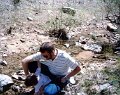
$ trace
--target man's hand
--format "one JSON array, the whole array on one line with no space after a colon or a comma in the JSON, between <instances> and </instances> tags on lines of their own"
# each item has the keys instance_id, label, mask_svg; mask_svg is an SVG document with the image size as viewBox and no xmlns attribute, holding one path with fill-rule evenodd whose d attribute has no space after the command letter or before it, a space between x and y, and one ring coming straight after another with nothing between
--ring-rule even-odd
<instances>
[{"instance_id":1,"label":"man's hand","mask_svg":"<svg viewBox=\"0 0 120 95\"><path fill-rule=\"evenodd\" d=\"M64 83L68 80L67 76L66 76L62 78L61 77L61 82Z\"/></svg>"},{"instance_id":2,"label":"man's hand","mask_svg":"<svg viewBox=\"0 0 120 95\"><path fill-rule=\"evenodd\" d=\"M65 82L71 77L75 75L80 71L80 67L78 65L76 68L67 75L61 79L61 82L65 83L63 82Z\"/></svg>"}]
</instances>

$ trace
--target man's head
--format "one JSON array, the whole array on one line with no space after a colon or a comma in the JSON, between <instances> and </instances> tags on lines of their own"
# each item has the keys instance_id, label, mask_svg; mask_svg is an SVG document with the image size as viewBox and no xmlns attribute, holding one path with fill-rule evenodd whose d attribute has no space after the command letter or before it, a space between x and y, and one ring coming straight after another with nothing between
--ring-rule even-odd
<instances>
[{"instance_id":1,"label":"man's head","mask_svg":"<svg viewBox=\"0 0 120 95\"><path fill-rule=\"evenodd\" d=\"M53 44L49 42L46 42L42 44L39 51L41 52L42 56L46 58L48 60L53 58L54 54L55 48Z\"/></svg>"},{"instance_id":2,"label":"man's head","mask_svg":"<svg viewBox=\"0 0 120 95\"><path fill-rule=\"evenodd\" d=\"M32 74L29 74L25 80L25 84L27 87L36 85L38 83L37 76L35 74L31 73Z\"/></svg>"}]
</instances>

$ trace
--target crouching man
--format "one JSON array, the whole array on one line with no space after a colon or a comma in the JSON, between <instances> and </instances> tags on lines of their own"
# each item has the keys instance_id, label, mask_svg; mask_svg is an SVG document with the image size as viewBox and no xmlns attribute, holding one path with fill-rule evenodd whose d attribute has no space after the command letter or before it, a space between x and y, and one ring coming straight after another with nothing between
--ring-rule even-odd
<instances>
[{"instance_id":1,"label":"crouching man","mask_svg":"<svg viewBox=\"0 0 120 95\"><path fill-rule=\"evenodd\" d=\"M47 76L56 84L62 89L65 87L68 82L66 82L70 79L69 78L77 74L80 70L80 68L78 64L75 60L74 58L73 58L67 53L66 52L56 48L55 47L51 42L47 42L43 43L40 47L39 52L36 53L27 57L22 60L22 64L24 71L26 75L26 77L29 73L29 68L28 70L29 66L28 68L30 62L35 61L39 61L39 62L41 65L41 73ZM69 70L70 68L71 70L71 71ZM33 65L34 67L34 62ZM30 68L32 68L31 66Z\"/></svg>"}]
</instances>

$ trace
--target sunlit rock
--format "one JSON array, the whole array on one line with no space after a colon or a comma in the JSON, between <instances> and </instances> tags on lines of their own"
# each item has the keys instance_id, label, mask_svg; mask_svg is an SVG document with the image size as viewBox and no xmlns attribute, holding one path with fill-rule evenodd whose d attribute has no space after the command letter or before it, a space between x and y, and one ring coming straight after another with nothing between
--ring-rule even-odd
<instances>
[{"instance_id":1,"label":"sunlit rock","mask_svg":"<svg viewBox=\"0 0 120 95\"><path fill-rule=\"evenodd\" d=\"M12 78L7 75L1 74L0 75L0 93L2 93L10 89L11 85L13 85L13 81Z\"/></svg>"}]
</instances>

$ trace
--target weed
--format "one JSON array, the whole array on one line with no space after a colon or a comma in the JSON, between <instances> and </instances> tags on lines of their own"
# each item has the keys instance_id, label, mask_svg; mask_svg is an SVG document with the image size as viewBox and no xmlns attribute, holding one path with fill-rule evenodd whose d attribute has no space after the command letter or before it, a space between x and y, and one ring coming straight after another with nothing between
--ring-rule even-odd
<instances>
[{"instance_id":1,"label":"weed","mask_svg":"<svg viewBox=\"0 0 120 95\"><path fill-rule=\"evenodd\" d=\"M94 83L90 80L85 80L84 85L82 86L89 87Z\"/></svg>"},{"instance_id":2,"label":"weed","mask_svg":"<svg viewBox=\"0 0 120 95\"><path fill-rule=\"evenodd\" d=\"M113 45L112 45L109 43L104 43L102 47L103 50L102 51L103 54L108 54L106 53L113 54Z\"/></svg>"},{"instance_id":3,"label":"weed","mask_svg":"<svg viewBox=\"0 0 120 95\"><path fill-rule=\"evenodd\" d=\"M94 40L96 40L96 37L92 35L91 38Z\"/></svg>"},{"instance_id":4,"label":"weed","mask_svg":"<svg viewBox=\"0 0 120 95\"><path fill-rule=\"evenodd\" d=\"M86 89L87 94L90 95L96 95L97 93L98 92L94 89L90 89L90 87Z\"/></svg>"},{"instance_id":5,"label":"weed","mask_svg":"<svg viewBox=\"0 0 120 95\"><path fill-rule=\"evenodd\" d=\"M15 4L17 4L21 1L19 0L13 0L14 5Z\"/></svg>"},{"instance_id":6,"label":"weed","mask_svg":"<svg viewBox=\"0 0 120 95\"><path fill-rule=\"evenodd\" d=\"M105 89L101 91L100 94L101 95L111 95L109 90L107 89Z\"/></svg>"}]
</instances>

